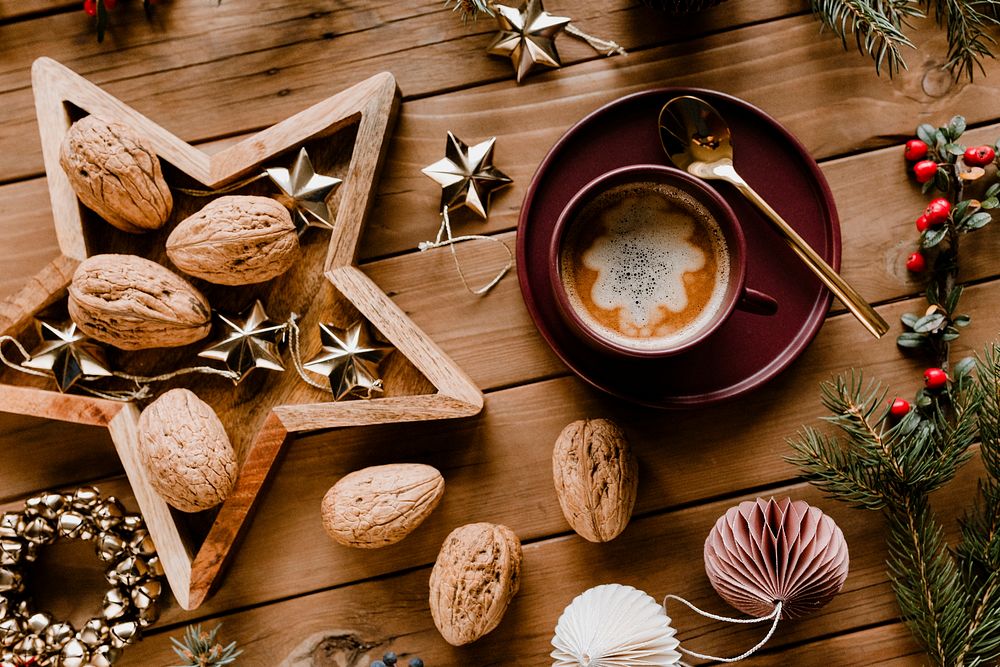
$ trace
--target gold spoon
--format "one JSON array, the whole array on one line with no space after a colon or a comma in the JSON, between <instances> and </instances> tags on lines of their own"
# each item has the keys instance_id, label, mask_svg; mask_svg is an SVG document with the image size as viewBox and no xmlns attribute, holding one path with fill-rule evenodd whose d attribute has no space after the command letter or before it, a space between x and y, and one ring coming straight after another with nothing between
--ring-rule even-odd
<instances>
[{"instance_id":1,"label":"gold spoon","mask_svg":"<svg viewBox=\"0 0 1000 667\"><path fill-rule=\"evenodd\" d=\"M675 166L703 179L725 181L733 185L765 214L786 242L806 265L822 282L876 338L880 338L889 330L889 326L867 301L809 246L805 240L763 199L746 182L734 168L730 128L720 114L705 101L693 96L681 96L668 101L661 110L659 118L659 134L664 149Z\"/></svg>"}]
</instances>

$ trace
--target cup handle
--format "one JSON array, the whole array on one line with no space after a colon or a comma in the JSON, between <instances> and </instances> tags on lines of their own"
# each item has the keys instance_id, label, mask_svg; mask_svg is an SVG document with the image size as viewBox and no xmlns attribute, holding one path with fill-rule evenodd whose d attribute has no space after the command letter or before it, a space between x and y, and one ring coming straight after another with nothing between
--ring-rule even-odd
<instances>
[{"instance_id":1,"label":"cup handle","mask_svg":"<svg viewBox=\"0 0 1000 667\"><path fill-rule=\"evenodd\" d=\"M772 297L762 292L749 288L745 287L736 304L736 308L749 313L768 316L776 314L778 310L778 302Z\"/></svg>"}]
</instances>

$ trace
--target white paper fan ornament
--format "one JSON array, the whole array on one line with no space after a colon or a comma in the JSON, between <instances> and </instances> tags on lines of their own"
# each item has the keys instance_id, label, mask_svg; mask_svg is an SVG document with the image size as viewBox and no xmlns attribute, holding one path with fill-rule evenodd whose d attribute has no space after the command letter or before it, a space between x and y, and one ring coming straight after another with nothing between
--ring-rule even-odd
<instances>
[{"instance_id":1,"label":"white paper fan ornament","mask_svg":"<svg viewBox=\"0 0 1000 667\"><path fill-rule=\"evenodd\" d=\"M840 591L847 577L849 565L848 547L841 530L828 515L802 501L786 499L759 499L730 508L718 521L706 540L704 550L706 572L711 583L720 596L739 610L756 617L772 614L777 602L782 602L781 616L787 618L802 616L821 608Z\"/></svg>"},{"instance_id":2,"label":"white paper fan ornament","mask_svg":"<svg viewBox=\"0 0 1000 667\"><path fill-rule=\"evenodd\" d=\"M550 655L554 660L553 667L632 667L649 666L664 667L678 664L681 656L676 650L679 643L675 636L675 631L663 607L647 594L630 586L608 584L592 588L579 595L566 607L558 621L552 641L554 649Z\"/></svg>"}]
</instances>

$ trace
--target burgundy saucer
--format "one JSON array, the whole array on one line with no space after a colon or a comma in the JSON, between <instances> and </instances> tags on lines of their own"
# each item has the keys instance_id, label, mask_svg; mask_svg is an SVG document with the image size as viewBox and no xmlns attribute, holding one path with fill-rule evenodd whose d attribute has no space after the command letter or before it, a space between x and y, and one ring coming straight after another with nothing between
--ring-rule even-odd
<instances>
[{"instance_id":1,"label":"burgundy saucer","mask_svg":"<svg viewBox=\"0 0 1000 667\"><path fill-rule=\"evenodd\" d=\"M655 407L674 408L710 404L745 393L771 379L797 358L817 333L830 306L832 296L802 264L760 213L727 183L712 183L732 207L746 235L748 264L746 286L772 295L779 303L779 313L770 317L737 312L698 348L680 355L656 360L613 360L587 346L562 322L547 276L548 249L554 225L563 207L579 189L599 175L618 167L643 163L669 163L657 137L657 118L662 105L676 95L694 94L713 104L731 125L736 169L835 269L840 265L840 229L833 198L822 172L803 146L773 118L746 102L718 92L689 88L664 88L623 97L595 111L573 126L552 148L534 175L521 210L517 238L517 268L522 294L531 317L549 346L575 374L599 389L631 401Z\"/></svg>"}]
</instances>

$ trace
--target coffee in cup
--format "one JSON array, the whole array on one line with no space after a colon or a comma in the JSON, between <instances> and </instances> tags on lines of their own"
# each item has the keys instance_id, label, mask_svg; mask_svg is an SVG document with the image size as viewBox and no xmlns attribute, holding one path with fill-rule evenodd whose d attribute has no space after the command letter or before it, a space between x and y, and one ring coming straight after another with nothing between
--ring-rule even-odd
<instances>
[{"instance_id":1,"label":"coffee in cup","mask_svg":"<svg viewBox=\"0 0 1000 667\"><path fill-rule=\"evenodd\" d=\"M601 193L582 207L563 239L560 255L560 276L569 305L586 326L602 337L627 348L658 350L672 347L708 326L726 304L731 261L724 232L708 208L688 193L671 184L652 181L621 184Z\"/></svg>"}]
</instances>

